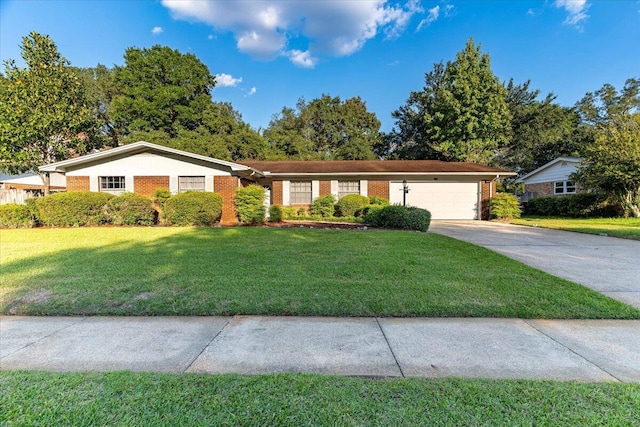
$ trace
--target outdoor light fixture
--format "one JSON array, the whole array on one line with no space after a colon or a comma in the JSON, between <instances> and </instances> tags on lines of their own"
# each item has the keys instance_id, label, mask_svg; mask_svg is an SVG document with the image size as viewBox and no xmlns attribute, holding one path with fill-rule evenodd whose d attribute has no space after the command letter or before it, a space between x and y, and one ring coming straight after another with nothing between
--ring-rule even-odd
<instances>
[{"instance_id":1,"label":"outdoor light fixture","mask_svg":"<svg viewBox=\"0 0 640 427\"><path fill-rule=\"evenodd\" d=\"M403 206L407 207L406 206L406 196L410 190L409 189L408 184L406 180L403 180Z\"/></svg>"}]
</instances>

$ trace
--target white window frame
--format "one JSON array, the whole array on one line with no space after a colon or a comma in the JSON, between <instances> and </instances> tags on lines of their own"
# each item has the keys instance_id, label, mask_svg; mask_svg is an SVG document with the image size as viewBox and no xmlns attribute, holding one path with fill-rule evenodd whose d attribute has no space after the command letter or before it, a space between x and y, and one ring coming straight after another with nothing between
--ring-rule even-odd
<instances>
[{"instance_id":1,"label":"white window frame","mask_svg":"<svg viewBox=\"0 0 640 427\"><path fill-rule=\"evenodd\" d=\"M292 205L296 204L309 205L312 203L312 181L290 181L289 186L289 204Z\"/></svg>"},{"instance_id":2,"label":"white window frame","mask_svg":"<svg viewBox=\"0 0 640 427\"><path fill-rule=\"evenodd\" d=\"M127 191L126 176L99 176L99 191L101 192L113 194L119 194L123 193Z\"/></svg>"},{"instance_id":3,"label":"white window frame","mask_svg":"<svg viewBox=\"0 0 640 427\"><path fill-rule=\"evenodd\" d=\"M361 194L361 182L358 180L352 180L350 181L338 181L338 199L339 199L346 195L351 194Z\"/></svg>"},{"instance_id":4,"label":"white window frame","mask_svg":"<svg viewBox=\"0 0 640 427\"><path fill-rule=\"evenodd\" d=\"M574 181L555 181L554 184L554 195L576 194L576 185Z\"/></svg>"},{"instance_id":5,"label":"white window frame","mask_svg":"<svg viewBox=\"0 0 640 427\"><path fill-rule=\"evenodd\" d=\"M178 192L180 193L188 191L197 191L202 192L206 191L206 180L205 176L178 176Z\"/></svg>"}]
</instances>

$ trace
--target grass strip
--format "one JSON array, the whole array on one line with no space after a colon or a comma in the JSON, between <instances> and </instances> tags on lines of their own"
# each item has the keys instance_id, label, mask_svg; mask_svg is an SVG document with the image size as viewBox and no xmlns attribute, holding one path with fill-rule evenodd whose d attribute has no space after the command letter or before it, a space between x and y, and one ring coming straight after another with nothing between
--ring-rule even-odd
<instances>
[{"instance_id":1,"label":"grass strip","mask_svg":"<svg viewBox=\"0 0 640 427\"><path fill-rule=\"evenodd\" d=\"M259 425L298 426L352 426L375 425L412 426L450 425L485 426L503 425L516 426L562 425L589 426L638 426L640 418L640 384L555 382L545 381L454 379L370 379L300 374L284 374L259 376L137 373L125 372L99 373L60 373L0 371L0 424L15 426L48 425L83 426L159 426L180 425L199 426L222 425L253 426Z\"/></svg>"},{"instance_id":2,"label":"grass strip","mask_svg":"<svg viewBox=\"0 0 640 427\"><path fill-rule=\"evenodd\" d=\"M629 239L640 240L640 218L561 218L539 217L525 217L518 219L511 220L512 224L532 226L578 232L589 234L604 235Z\"/></svg>"},{"instance_id":3,"label":"grass strip","mask_svg":"<svg viewBox=\"0 0 640 427\"><path fill-rule=\"evenodd\" d=\"M1 230L0 309L2 313L32 315L223 315L384 316L560 318L640 318L640 311L576 284L550 275L480 247L435 234L384 230L284 229L260 227L208 228L99 228Z\"/></svg>"}]
</instances>

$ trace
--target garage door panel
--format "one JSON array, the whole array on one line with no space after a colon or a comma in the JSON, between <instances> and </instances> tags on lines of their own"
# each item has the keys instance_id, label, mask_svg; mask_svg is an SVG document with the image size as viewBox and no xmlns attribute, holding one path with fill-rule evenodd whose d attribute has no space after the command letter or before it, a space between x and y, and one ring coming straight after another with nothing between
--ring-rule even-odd
<instances>
[{"instance_id":1,"label":"garage door panel","mask_svg":"<svg viewBox=\"0 0 640 427\"><path fill-rule=\"evenodd\" d=\"M407 205L423 208L430 211L433 219L477 219L478 191L478 184L474 182L468 183L426 182L408 182L409 192L407 195ZM403 188L402 182L390 182L390 202L393 204L402 204Z\"/></svg>"}]
</instances>

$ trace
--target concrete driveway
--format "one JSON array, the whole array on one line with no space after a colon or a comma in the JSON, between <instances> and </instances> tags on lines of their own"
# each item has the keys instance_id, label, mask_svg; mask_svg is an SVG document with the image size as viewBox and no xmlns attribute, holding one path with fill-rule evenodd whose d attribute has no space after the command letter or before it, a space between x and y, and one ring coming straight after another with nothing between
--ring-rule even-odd
<instances>
[{"instance_id":1,"label":"concrete driveway","mask_svg":"<svg viewBox=\"0 0 640 427\"><path fill-rule=\"evenodd\" d=\"M482 221L433 221L429 231L482 246L533 267L562 278L576 282L602 293L612 298L640 308L640 241L548 229Z\"/></svg>"}]
</instances>

